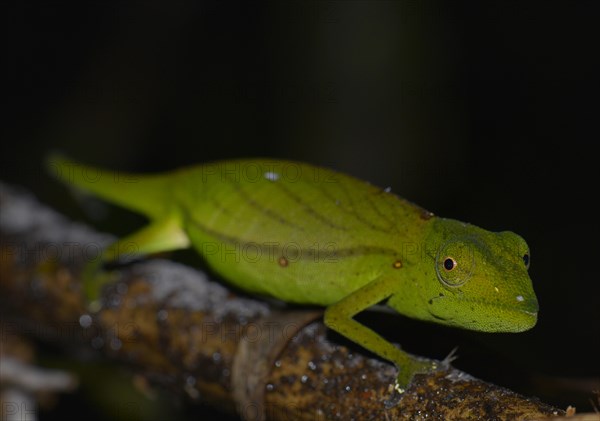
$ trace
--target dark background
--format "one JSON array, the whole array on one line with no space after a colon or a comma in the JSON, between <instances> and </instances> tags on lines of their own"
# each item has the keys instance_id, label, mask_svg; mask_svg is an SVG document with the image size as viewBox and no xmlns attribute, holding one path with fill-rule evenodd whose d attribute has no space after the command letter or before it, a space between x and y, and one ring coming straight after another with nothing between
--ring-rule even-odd
<instances>
[{"instance_id":1,"label":"dark background","mask_svg":"<svg viewBox=\"0 0 600 421\"><path fill-rule=\"evenodd\" d=\"M67 214L119 235L130 232L144 221L112 206L95 220L43 171L41 163L46 152L57 149L81 161L125 170L156 171L217 159L264 156L287 158L329 166L386 187L437 214L470 222L491 230L512 230L522 235L531 246L532 263L530 271L540 303L539 323L532 331L516 335L463 332L387 316L375 320L377 324L403 327L385 335L412 351L439 358L459 344L458 366L481 378L504 385L562 407L572 403L587 411L600 375L600 296L597 197L599 176L597 152L592 152L598 139L598 68L591 65L597 53L598 24L592 1L523 4L519 2L441 3L414 1L287 1L279 3L215 1L166 3L141 1L118 6L100 2L79 4L14 2L3 5L5 87L0 179L28 188L45 202ZM51 420L75 408L87 411L88 400L64 396L57 410L42 415Z\"/></svg>"}]
</instances>

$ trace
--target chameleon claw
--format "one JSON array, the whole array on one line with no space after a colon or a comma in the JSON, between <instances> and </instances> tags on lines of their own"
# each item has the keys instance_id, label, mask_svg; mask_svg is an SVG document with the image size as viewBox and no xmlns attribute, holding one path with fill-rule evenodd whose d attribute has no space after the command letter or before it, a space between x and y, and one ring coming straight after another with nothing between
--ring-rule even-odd
<instances>
[{"instance_id":1,"label":"chameleon claw","mask_svg":"<svg viewBox=\"0 0 600 421\"><path fill-rule=\"evenodd\" d=\"M398 392L396 393L402 394L407 390L403 388L402 388L398 382L398 380L396 380L394 387L394 389Z\"/></svg>"},{"instance_id":2,"label":"chameleon claw","mask_svg":"<svg viewBox=\"0 0 600 421\"><path fill-rule=\"evenodd\" d=\"M454 347L450 352L441 362L442 366L446 367L450 366L450 364L458 358L457 352L458 348L459 347Z\"/></svg>"},{"instance_id":3,"label":"chameleon claw","mask_svg":"<svg viewBox=\"0 0 600 421\"><path fill-rule=\"evenodd\" d=\"M400 394L404 394L412 382L416 374L428 374L438 370L439 366L437 361L424 361L414 360L407 366L401 368L395 382L394 389Z\"/></svg>"}]
</instances>

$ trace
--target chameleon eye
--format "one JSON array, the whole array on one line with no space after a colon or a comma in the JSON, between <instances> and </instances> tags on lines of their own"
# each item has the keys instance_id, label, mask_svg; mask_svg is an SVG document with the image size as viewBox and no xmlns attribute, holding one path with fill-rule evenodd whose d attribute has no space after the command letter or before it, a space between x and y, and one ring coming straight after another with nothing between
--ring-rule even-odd
<instances>
[{"instance_id":1,"label":"chameleon eye","mask_svg":"<svg viewBox=\"0 0 600 421\"><path fill-rule=\"evenodd\" d=\"M528 253L525 253L523 256L523 261L527 269L528 268L529 268L530 261L530 257Z\"/></svg>"},{"instance_id":2,"label":"chameleon eye","mask_svg":"<svg viewBox=\"0 0 600 421\"><path fill-rule=\"evenodd\" d=\"M445 270L450 271L454 269L457 265L457 262L451 257L447 257L444 261L443 265Z\"/></svg>"},{"instance_id":3,"label":"chameleon eye","mask_svg":"<svg viewBox=\"0 0 600 421\"><path fill-rule=\"evenodd\" d=\"M470 241L466 241L458 239L453 239L442 245L438 251L435 264L436 273L439 281L447 288L453 288L461 286L467 282L471 277L474 267L474 253L475 245Z\"/></svg>"}]
</instances>

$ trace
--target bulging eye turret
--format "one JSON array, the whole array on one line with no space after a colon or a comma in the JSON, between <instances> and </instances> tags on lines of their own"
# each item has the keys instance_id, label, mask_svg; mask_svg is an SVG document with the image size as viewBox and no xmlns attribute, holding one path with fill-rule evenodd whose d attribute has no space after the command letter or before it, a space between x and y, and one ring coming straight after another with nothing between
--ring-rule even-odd
<instances>
[{"instance_id":1,"label":"bulging eye turret","mask_svg":"<svg viewBox=\"0 0 600 421\"><path fill-rule=\"evenodd\" d=\"M449 241L442 245L438 251L436 259L436 270L439 281L447 287L457 287L465 284L471 277L474 265L474 245L469 241L455 239Z\"/></svg>"}]
</instances>

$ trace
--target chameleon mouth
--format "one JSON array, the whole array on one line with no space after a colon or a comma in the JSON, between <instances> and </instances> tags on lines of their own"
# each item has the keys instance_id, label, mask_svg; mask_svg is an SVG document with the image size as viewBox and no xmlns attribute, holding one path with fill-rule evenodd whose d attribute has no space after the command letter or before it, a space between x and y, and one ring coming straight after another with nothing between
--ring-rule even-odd
<instances>
[{"instance_id":1,"label":"chameleon mouth","mask_svg":"<svg viewBox=\"0 0 600 421\"><path fill-rule=\"evenodd\" d=\"M522 312L529 315L537 317L538 312L537 311L533 312L524 310L519 310Z\"/></svg>"},{"instance_id":2,"label":"chameleon mouth","mask_svg":"<svg viewBox=\"0 0 600 421\"><path fill-rule=\"evenodd\" d=\"M537 322L538 311L532 311L523 309L491 306L490 311L497 310L494 314L495 316L485 322L482 330L492 332L502 332L517 333L529 330L534 327ZM499 309L501 313L496 313Z\"/></svg>"},{"instance_id":3,"label":"chameleon mouth","mask_svg":"<svg viewBox=\"0 0 600 421\"><path fill-rule=\"evenodd\" d=\"M526 315L526 317L524 320L521 316L520 322L515 324L511 329L506 331L513 332L522 332L530 329L534 327L537 322L538 312L533 312L524 310L520 310L517 312Z\"/></svg>"},{"instance_id":4,"label":"chameleon mouth","mask_svg":"<svg viewBox=\"0 0 600 421\"><path fill-rule=\"evenodd\" d=\"M452 304L452 300L448 301L446 297L435 297L429 301L430 305L428 309L429 314L438 321L443 324L465 329L488 332L522 332L531 329L537 322L538 310L537 301L533 300L524 305L524 308L517 306L498 305L494 303L484 303L480 301L461 300L463 310L457 310Z\"/></svg>"}]
</instances>

